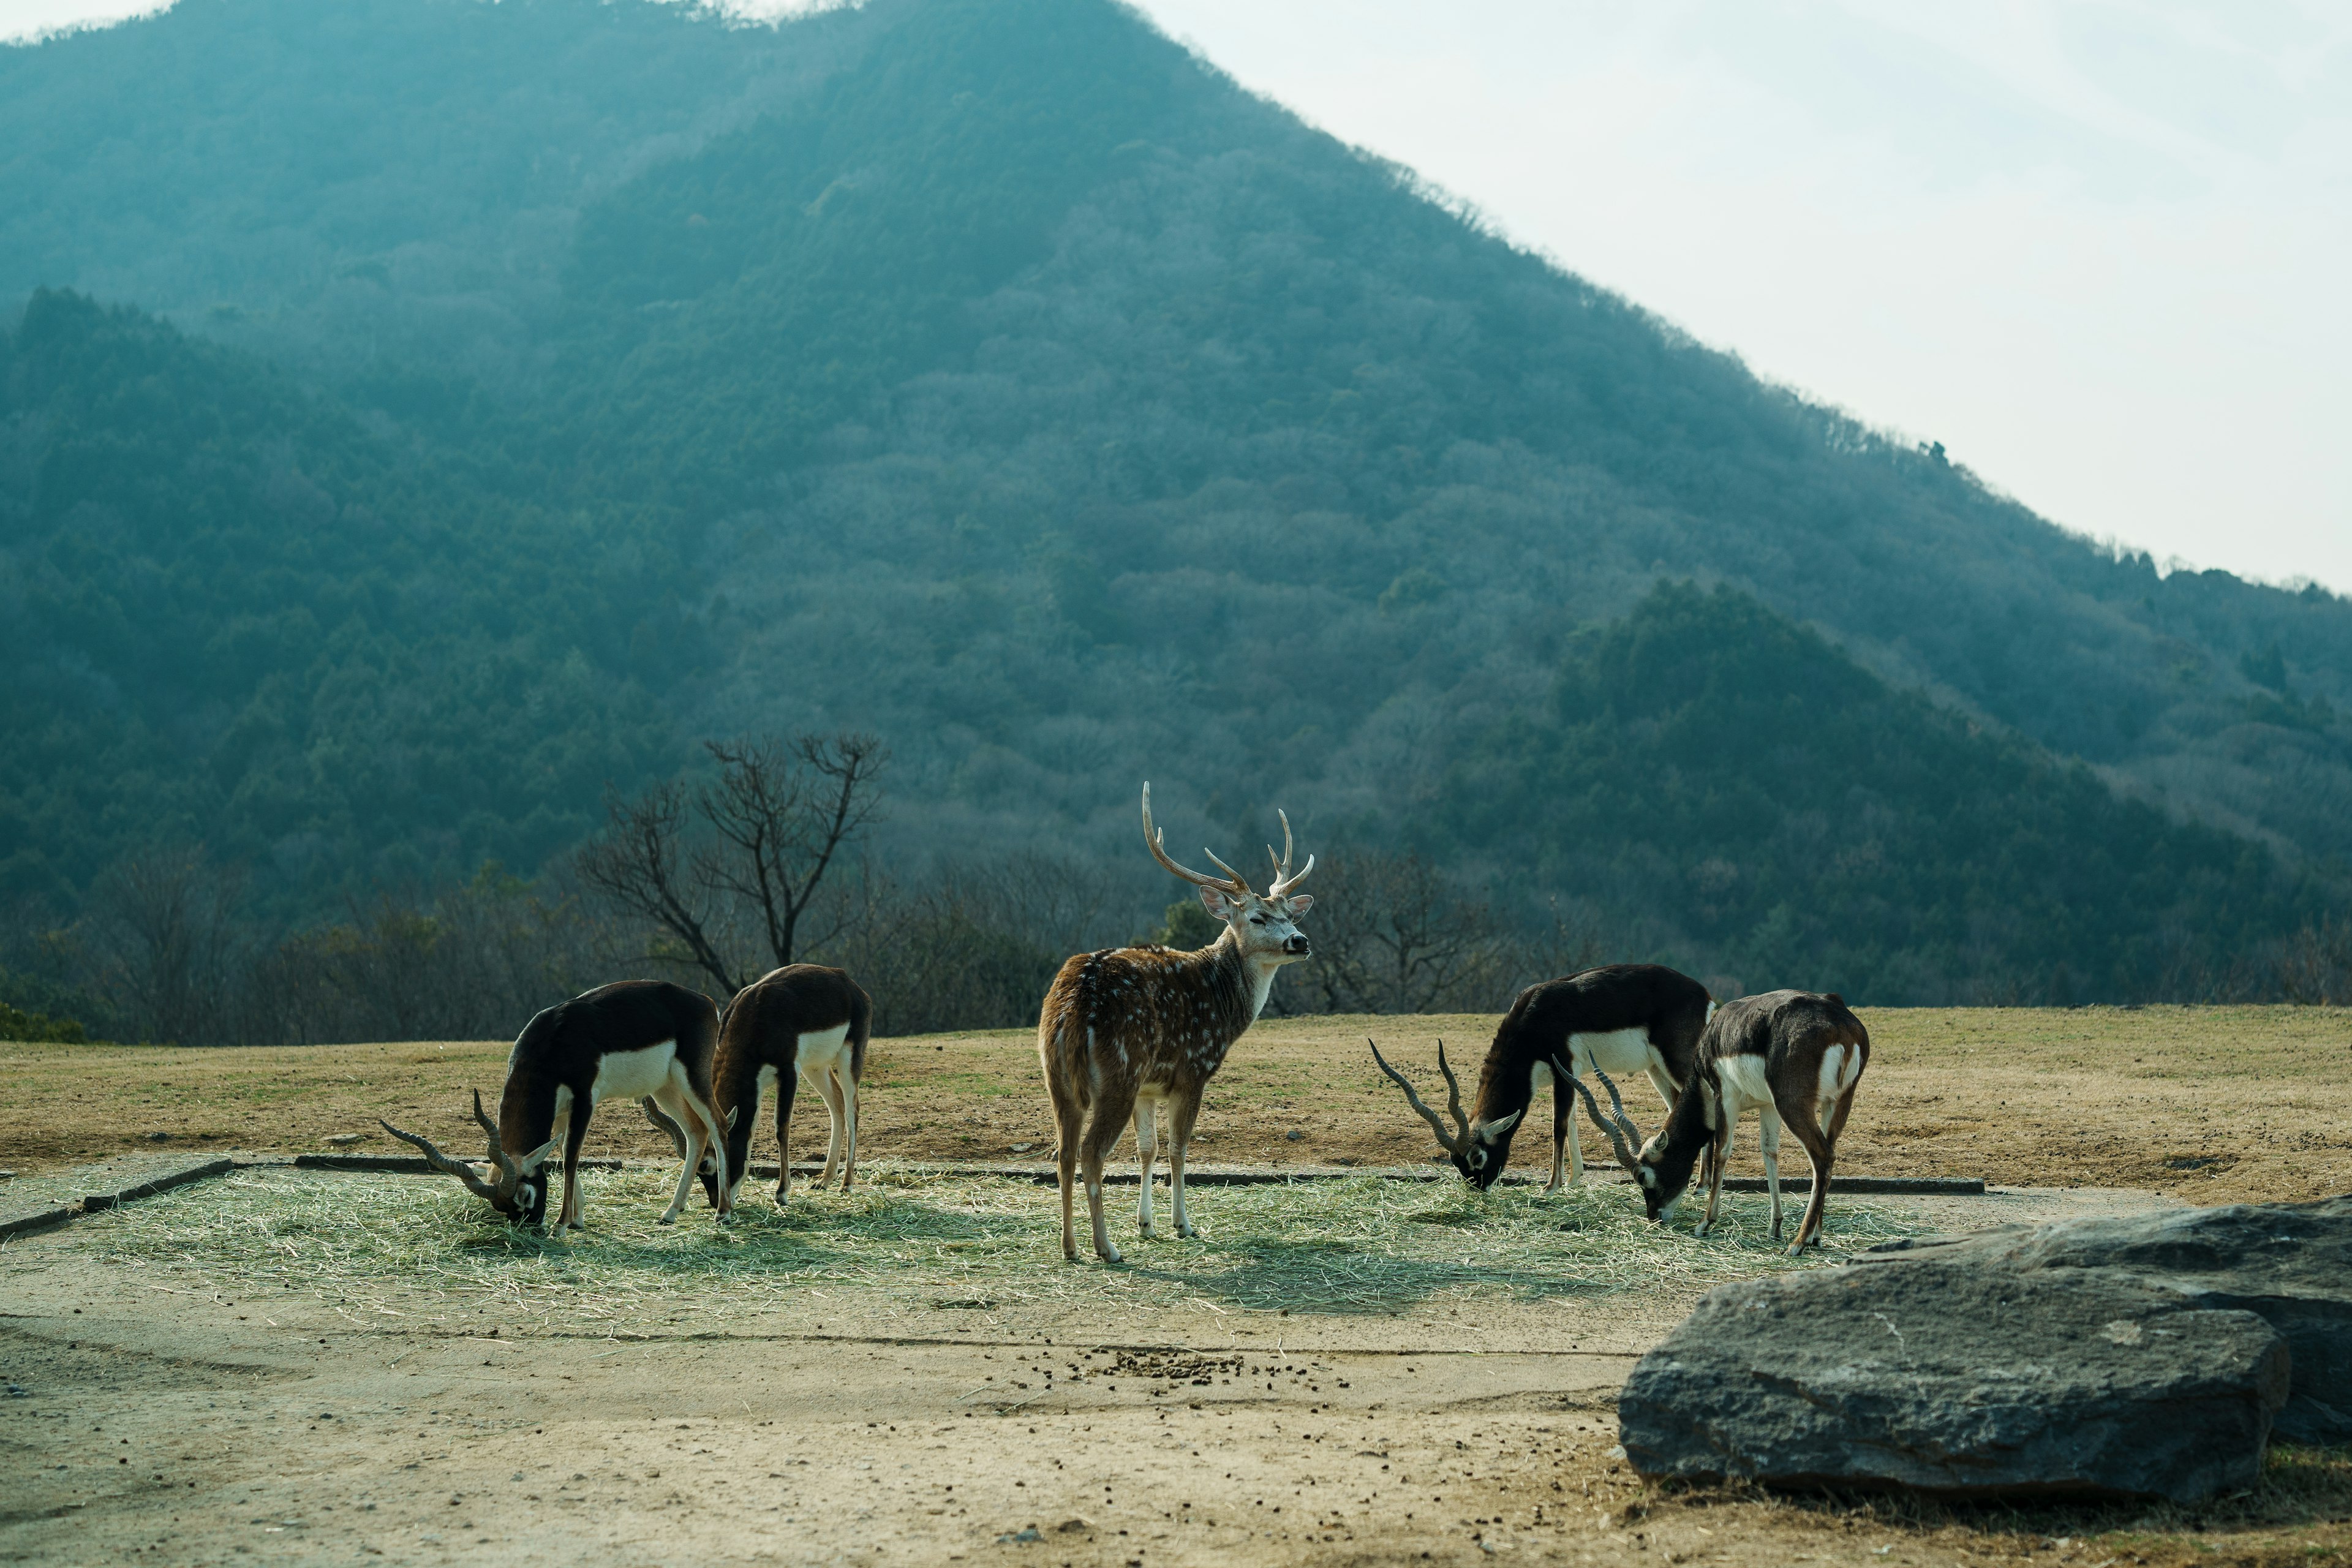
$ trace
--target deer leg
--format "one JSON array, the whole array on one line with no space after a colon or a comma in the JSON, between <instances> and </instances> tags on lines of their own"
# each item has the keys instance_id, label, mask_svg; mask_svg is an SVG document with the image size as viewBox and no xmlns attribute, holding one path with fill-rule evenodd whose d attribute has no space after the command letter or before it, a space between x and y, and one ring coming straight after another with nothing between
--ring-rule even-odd
<instances>
[{"instance_id":1,"label":"deer leg","mask_svg":"<svg viewBox=\"0 0 2352 1568\"><path fill-rule=\"evenodd\" d=\"M821 1068L806 1077L826 1107L829 1117L829 1132L826 1160L814 1185L820 1190L829 1185L839 1164L843 1150L845 1109L839 1087L829 1069Z\"/></svg>"},{"instance_id":2,"label":"deer leg","mask_svg":"<svg viewBox=\"0 0 2352 1568\"><path fill-rule=\"evenodd\" d=\"M1808 1153L1812 1171L1812 1188L1795 1239L1789 1248L1789 1256L1799 1256L1807 1246L1818 1243L1825 1210L1827 1190L1833 1163L1834 1145L1810 1118L1790 1117L1788 1125ZM1842 1121L1842 1115L1832 1111L1832 1120Z\"/></svg>"},{"instance_id":3,"label":"deer leg","mask_svg":"<svg viewBox=\"0 0 2352 1568\"><path fill-rule=\"evenodd\" d=\"M732 1213L734 1183L730 1181L728 1130L717 1116L713 1103L696 1092L684 1064L672 1063L668 1089L680 1123L691 1125L698 1121L708 1133L708 1144L694 1159L685 1160L689 1185L694 1175L706 1174L712 1205L722 1218Z\"/></svg>"},{"instance_id":4,"label":"deer leg","mask_svg":"<svg viewBox=\"0 0 2352 1568\"><path fill-rule=\"evenodd\" d=\"M1122 1256L1110 1239L1105 1220L1102 1188L1102 1170L1105 1159L1131 1120L1134 1108L1131 1095L1122 1101L1107 1095L1096 1100L1093 1116L1078 1152L1087 1186L1096 1251L1102 1260L1113 1264L1122 1262Z\"/></svg>"},{"instance_id":5,"label":"deer leg","mask_svg":"<svg viewBox=\"0 0 2352 1568\"><path fill-rule=\"evenodd\" d=\"M796 1072L786 1071L776 1074L774 1080L776 1131L779 1157L779 1176L773 1197L780 1210L786 1205L790 1191L791 1160L789 1151L789 1125L800 1079Z\"/></svg>"},{"instance_id":6,"label":"deer leg","mask_svg":"<svg viewBox=\"0 0 2352 1568\"><path fill-rule=\"evenodd\" d=\"M1712 1143L1713 1167L1706 1205L1701 1221L1695 1228L1694 1235L1703 1237L1710 1234L1717 1216L1721 1190L1722 1173L1729 1151L1735 1122L1730 1110L1730 1102L1727 1097L1720 1122Z\"/></svg>"},{"instance_id":7,"label":"deer leg","mask_svg":"<svg viewBox=\"0 0 2352 1568\"><path fill-rule=\"evenodd\" d=\"M843 1171L840 1186L844 1193L850 1191L856 1170L858 1127L858 1082L847 1073L845 1067L837 1063L835 1068L837 1089L844 1105L844 1139Z\"/></svg>"},{"instance_id":8,"label":"deer leg","mask_svg":"<svg viewBox=\"0 0 2352 1568\"><path fill-rule=\"evenodd\" d=\"M1058 1071L1051 1035L1041 1026L1041 1054L1049 1100L1058 1134L1055 1153L1061 1206L1063 1254L1066 1262L1076 1261L1073 1207L1076 1170L1085 1113L1074 1085L1066 1083ZM1066 1022L1060 1026L1066 1032Z\"/></svg>"},{"instance_id":9,"label":"deer leg","mask_svg":"<svg viewBox=\"0 0 2352 1568\"><path fill-rule=\"evenodd\" d=\"M1153 1166L1156 1151L1157 1102L1139 1098L1134 1119L1140 1167L1140 1192L1138 1208L1139 1234L1147 1238L1154 1238Z\"/></svg>"},{"instance_id":10,"label":"deer leg","mask_svg":"<svg viewBox=\"0 0 2352 1568\"><path fill-rule=\"evenodd\" d=\"M593 1109L593 1102L583 1114L576 1103L567 1133L564 1154L564 1193L562 1223L572 1229L583 1230L583 1200L577 1179L579 1154Z\"/></svg>"},{"instance_id":11,"label":"deer leg","mask_svg":"<svg viewBox=\"0 0 2352 1568\"><path fill-rule=\"evenodd\" d=\"M1783 1215L1777 1160L1782 1120L1773 1106L1759 1107L1759 1144L1771 1205L1771 1237L1777 1241L1782 1237Z\"/></svg>"},{"instance_id":12,"label":"deer leg","mask_svg":"<svg viewBox=\"0 0 2352 1568\"><path fill-rule=\"evenodd\" d=\"M1564 1184L1580 1187L1585 1180L1585 1168L1581 1154L1580 1141L1573 1114L1575 1108L1574 1090L1567 1085L1555 1083L1554 1154L1552 1175L1548 1190L1555 1190Z\"/></svg>"},{"instance_id":13,"label":"deer leg","mask_svg":"<svg viewBox=\"0 0 2352 1568\"><path fill-rule=\"evenodd\" d=\"M1190 1141L1198 1110L1198 1097L1196 1093L1174 1104L1171 1113L1171 1150L1170 1154L1171 1199L1176 1232L1180 1237L1193 1238L1199 1234L1189 1219L1186 1199L1186 1171Z\"/></svg>"},{"instance_id":14,"label":"deer leg","mask_svg":"<svg viewBox=\"0 0 2352 1568\"><path fill-rule=\"evenodd\" d=\"M708 1124L680 1101L677 1107L688 1141L688 1155L682 1162L678 1178L670 1204L656 1223L666 1226L674 1224L687 1205L697 1172L707 1152Z\"/></svg>"},{"instance_id":15,"label":"deer leg","mask_svg":"<svg viewBox=\"0 0 2352 1568\"><path fill-rule=\"evenodd\" d=\"M1808 1153L1813 1171L1813 1185L1797 1238L1790 1249L1791 1257L1808 1245L1819 1245L1826 1227L1826 1198L1836 1142L1852 1103L1852 1085L1844 1092L1834 1097L1830 1110L1822 1118L1818 1132L1807 1119L1791 1117L1789 1124Z\"/></svg>"}]
</instances>

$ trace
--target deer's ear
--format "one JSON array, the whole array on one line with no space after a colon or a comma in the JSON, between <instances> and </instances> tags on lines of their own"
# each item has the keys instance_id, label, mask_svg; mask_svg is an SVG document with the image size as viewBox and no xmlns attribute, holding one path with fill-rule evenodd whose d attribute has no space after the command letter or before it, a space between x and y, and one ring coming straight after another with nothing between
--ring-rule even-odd
<instances>
[{"instance_id":1,"label":"deer's ear","mask_svg":"<svg viewBox=\"0 0 2352 1568\"><path fill-rule=\"evenodd\" d=\"M1229 920L1236 903L1221 889L1202 885L1199 889L1201 900L1209 914L1221 921Z\"/></svg>"},{"instance_id":2,"label":"deer's ear","mask_svg":"<svg viewBox=\"0 0 2352 1568\"><path fill-rule=\"evenodd\" d=\"M1511 1130L1525 1112L1517 1111L1489 1122L1481 1122L1473 1129L1474 1135L1481 1142L1491 1143Z\"/></svg>"},{"instance_id":3,"label":"deer's ear","mask_svg":"<svg viewBox=\"0 0 2352 1568\"><path fill-rule=\"evenodd\" d=\"M1295 918L1307 912L1312 907L1315 901L1314 895L1290 895L1286 900L1290 914Z\"/></svg>"}]
</instances>

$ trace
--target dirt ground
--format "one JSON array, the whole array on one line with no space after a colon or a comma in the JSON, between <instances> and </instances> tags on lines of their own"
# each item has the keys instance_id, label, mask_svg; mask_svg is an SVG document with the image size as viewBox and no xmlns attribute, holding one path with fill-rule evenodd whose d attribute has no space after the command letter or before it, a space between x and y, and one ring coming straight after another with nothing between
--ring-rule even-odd
<instances>
[{"instance_id":1,"label":"dirt ground","mask_svg":"<svg viewBox=\"0 0 2352 1568\"><path fill-rule=\"evenodd\" d=\"M1783 1563L2339 1563L2352 1560L2352 1456L2283 1450L2261 1492L2207 1510L1957 1508L1645 1487L1614 1458L1613 1393L1635 1358L1688 1309L1687 1292L1530 1301L1453 1296L1397 1314L1106 1307L1100 1300L939 1304L926 1315L880 1289L808 1289L760 1314L703 1313L692 1299L646 1298L633 1326L572 1326L521 1312L496 1292L454 1293L422 1280L365 1305L217 1275L201 1257L140 1267L106 1251L107 1227L135 1223L123 1210L0 1248L0 1561L36 1563L675 1563L1320 1564L1488 1562ZM2030 1212L2036 1199L1938 1200L1918 1217L1928 1227ZM1151 1268L1188 1244L1139 1243L1137 1267ZM352 1183L330 1173L288 1173L289 1182ZM207 1201L198 1187L154 1203Z\"/></svg>"},{"instance_id":2,"label":"dirt ground","mask_svg":"<svg viewBox=\"0 0 2352 1568\"><path fill-rule=\"evenodd\" d=\"M1488 1562L1786 1563L2340 1564L2352 1562L2352 1454L2280 1449L2260 1490L2203 1510L1969 1507L1647 1487L1613 1458L1615 1391L1635 1359L1688 1310L1703 1283L1534 1298L1471 1281L1384 1309L1252 1307L1167 1286L1151 1300L1036 1247L1057 1289L935 1299L872 1281L796 1285L748 1312L644 1266L623 1319L567 1319L560 1285L526 1300L477 1251L464 1274L423 1264L379 1293L342 1294L249 1265L257 1247L125 1249L121 1239L177 1205L225 1204L220 1181L0 1245L0 1562L550 1563L1349 1564ZM2168 1201L2296 1198L2352 1187L2352 1020L2340 1011L2150 1009L2126 1012L1872 1012L1875 1052L1841 1168L1894 1174L1979 1174L2040 1191L1916 1202L1903 1212L1923 1231ZM312 1150L383 1110L457 1139L463 1087L496 1088L504 1045L393 1045L226 1052L1 1047L0 1163L30 1172L133 1148ZM1363 1032L1424 1065L1440 1033L1475 1062L1492 1019L1270 1021L1248 1036L1203 1112L1206 1160L1392 1163L1422 1158L1424 1135L1370 1069ZM867 1150L894 1156L1039 1157L1047 1140L1030 1042L1010 1035L877 1042L867 1095ZM362 1182L416 1181L279 1171L356 1236L370 1224ZM1131 1271L1181 1282L1200 1243L1126 1241ZM625 1116L605 1115L591 1150L661 1153ZM798 1195L814 1244L848 1199ZM597 1203L607 1265L628 1266L611 1202Z\"/></svg>"},{"instance_id":3,"label":"dirt ground","mask_svg":"<svg viewBox=\"0 0 2352 1568\"><path fill-rule=\"evenodd\" d=\"M1865 1009L1874 1053L1840 1153L1840 1170L1865 1174L1979 1176L1999 1184L2141 1187L2196 1203L2292 1199L2352 1189L2352 1008ZM359 1151L406 1152L374 1126L377 1115L477 1152L466 1091L479 1087L493 1102L503 1078L506 1041L230 1049L0 1045L0 1165L33 1172L163 1142L209 1149L294 1152L324 1149L328 1137L357 1134ZM1265 1019L1244 1037L1205 1099L1195 1143L1197 1163L1398 1164L1433 1153L1426 1131L1372 1067L1365 1037L1433 1086L1439 1039L1470 1088L1496 1020L1491 1016ZM862 1101L862 1152L926 1159L1045 1159L1054 1139L1029 1031L877 1040ZM608 1108L591 1130L585 1152L652 1158L667 1149L630 1108ZM1513 1150L1517 1168L1547 1169L1545 1104ZM824 1120L814 1103L796 1108L795 1148L821 1155ZM1626 1085L1628 1109L1646 1131L1663 1110L1650 1089ZM1734 1171L1759 1172L1751 1130L1735 1155ZM773 1155L764 1130L754 1156Z\"/></svg>"}]
</instances>

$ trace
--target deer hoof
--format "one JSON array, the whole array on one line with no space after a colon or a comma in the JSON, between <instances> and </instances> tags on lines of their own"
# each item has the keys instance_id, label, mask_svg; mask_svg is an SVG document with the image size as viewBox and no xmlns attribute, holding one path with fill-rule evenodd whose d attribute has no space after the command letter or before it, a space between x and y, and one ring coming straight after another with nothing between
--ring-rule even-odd
<instances>
[{"instance_id":1,"label":"deer hoof","mask_svg":"<svg viewBox=\"0 0 2352 1568\"><path fill-rule=\"evenodd\" d=\"M1178 1237L1184 1239L1197 1239L1202 1234L1198 1228L1188 1224L1180 1224L1177 1228Z\"/></svg>"},{"instance_id":2,"label":"deer hoof","mask_svg":"<svg viewBox=\"0 0 2352 1568\"><path fill-rule=\"evenodd\" d=\"M1100 1260L1108 1264L1116 1265L1123 1263L1123 1256L1116 1247L1108 1247L1099 1250Z\"/></svg>"},{"instance_id":3,"label":"deer hoof","mask_svg":"<svg viewBox=\"0 0 2352 1568\"><path fill-rule=\"evenodd\" d=\"M677 1216L675 1210L662 1214L658 1218L656 1224L664 1226L669 1226L674 1224Z\"/></svg>"}]
</instances>

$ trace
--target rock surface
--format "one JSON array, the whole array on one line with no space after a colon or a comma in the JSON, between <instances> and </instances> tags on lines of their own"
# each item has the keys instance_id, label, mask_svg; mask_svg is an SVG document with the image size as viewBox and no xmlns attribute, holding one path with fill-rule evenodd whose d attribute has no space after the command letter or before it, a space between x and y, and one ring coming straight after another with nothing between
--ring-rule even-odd
<instances>
[{"instance_id":1,"label":"rock surface","mask_svg":"<svg viewBox=\"0 0 2352 1568\"><path fill-rule=\"evenodd\" d=\"M1854 1261L1909 1260L2003 1267L2037 1273L2087 1271L2132 1279L2168 1291L2193 1307L2255 1311L2286 1337L2292 1357L2292 1387L2273 1434L2287 1440L2320 1444L2352 1443L2352 1196L2299 1205L2233 1205L2034 1226L2010 1226L1963 1237L1936 1237L1890 1244Z\"/></svg>"},{"instance_id":2,"label":"rock surface","mask_svg":"<svg viewBox=\"0 0 2352 1568\"><path fill-rule=\"evenodd\" d=\"M2253 1483L2290 1376L2286 1342L2252 1311L2200 1308L2167 1291L2095 1270L2032 1269L1952 1261L1809 1271L1718 1289L1637 1366L1620 1396L1622 1438L1630 1461L1646 1476L1749 1479L1789 1486L1903 1486L1952 1495L2157 1496L2188 1503Z\"/></svg>"}]
</instances>

